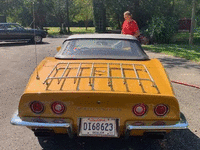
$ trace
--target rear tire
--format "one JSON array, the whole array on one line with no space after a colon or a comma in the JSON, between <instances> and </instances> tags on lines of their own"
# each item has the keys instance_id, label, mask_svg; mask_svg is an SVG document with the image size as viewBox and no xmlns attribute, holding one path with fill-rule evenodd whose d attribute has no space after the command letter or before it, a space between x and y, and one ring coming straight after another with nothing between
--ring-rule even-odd
<instances>
[{"instance_id":1,"label":"rear tire","mask_svg":"<svg viewBox=\"0 0 200 150\"><path fill-rule=\"evenodd\" d=\"M33 37L30 42L33 43L38 43L36 44L41 43L42 43L42 36L38 35L37 35Z\"/></svg>"}]
</instances>

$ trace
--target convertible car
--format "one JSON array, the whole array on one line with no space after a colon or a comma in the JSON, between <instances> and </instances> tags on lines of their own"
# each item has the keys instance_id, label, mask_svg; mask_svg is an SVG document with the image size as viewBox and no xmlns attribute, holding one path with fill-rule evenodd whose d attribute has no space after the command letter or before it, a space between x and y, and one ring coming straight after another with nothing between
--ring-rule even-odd
<instances>
[{"instance_id":1,"label":"convertible car","mask_svg":"<svg viewBox=\"0 0 200 150\"><path fill-rule=\"evenodd\" d=\"M33 73L20 100L18 109L14 114L11 120L11 124L28 127L34 132L36 136L47 136L57 134L68 134L71 139L73 136L90 137L113 137L117 138L122 137L150 135L164 135L174 129L186 129L188 124L184 115L180 111L178 101L175 97L170 81L162 65L158 59L150 59L144 51L135 37L129 35L111 34L86 34L82 35L72 35L63 42L62 47L57 48L58 53L53 57L47 57L39 64Z\"/></svg>"}]
</instances>

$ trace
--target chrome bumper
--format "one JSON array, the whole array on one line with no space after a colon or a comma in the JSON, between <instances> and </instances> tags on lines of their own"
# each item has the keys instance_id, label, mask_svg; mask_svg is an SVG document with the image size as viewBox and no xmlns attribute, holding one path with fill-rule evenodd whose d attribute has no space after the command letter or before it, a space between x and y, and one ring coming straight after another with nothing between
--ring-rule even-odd
<instances>
[{"instance_id":1,"label":"chrome bumper","mask_svg":"<svg viewBox=\"0 0 200 150\"><path fill-rule=\"evenodd\" d=\"M168 125L152 126L138 126L130 125L126 125L126 130L125 137L128 138L130 134L131 130L139 130L137 129L144 130L163 130L178 129L187 129L188 127L188 123L184 115L182 114L184 113L180 113L180 122L179 120L176 124L172 125Z\"/></svg>"},{"instance_id":2,"label":"chrome bumper","mask_svg":"<svg viewBox=\"0 0 200 150\"><path fill-rule=\"evenodd\" d=\"M59 128L67 128L68 134L71 139L73 137L72 130L72 124L70 123L45 123L35 122L31 122L20 120L22 119L18 116L18 112L16 112L11 119L10 123L13 125L23 126L32 127L43 127L50 128L54 127Z\"/></svg>"},{"instance_id":3,"label":"chrome bumper","mask_svg":"<svg viewBox=\"0 0 200 150\"><path fill-rule=\"evenodd\" d=\"M71 139L73 137L72 128L72 123L48 123L32 122L24 121L18 116L18 112L16 112L13 116L10 122L13 125L23 126L32 127L45 127L50 128L54 127L59 128L67 128L68 134ZM131 130L160 130L177 129L187 129L188 125L188 122L187 122L185 117L181 112L180 116L181 120L174 125L170 125L154 126L142 126L126 125L126 128L125 137L128 138L130 134Z\"/></svg>"}]
</instances>

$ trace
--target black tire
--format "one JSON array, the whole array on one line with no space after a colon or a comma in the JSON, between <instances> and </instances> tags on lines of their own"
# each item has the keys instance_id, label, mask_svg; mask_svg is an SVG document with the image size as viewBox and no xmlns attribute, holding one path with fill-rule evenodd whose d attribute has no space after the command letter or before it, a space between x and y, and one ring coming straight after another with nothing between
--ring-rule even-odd
<instances>
[{"instance_id":1,"label":"black tire","mask_svg":"<svg viewBox=\"0 0 200 150\"><path fill-rule=\"evenodd\" d=\"M32 43L38 43L36 44L41 43L42 43L42 36L40 35L36 35L29 41Z\"/></svg>"}]
</instances>

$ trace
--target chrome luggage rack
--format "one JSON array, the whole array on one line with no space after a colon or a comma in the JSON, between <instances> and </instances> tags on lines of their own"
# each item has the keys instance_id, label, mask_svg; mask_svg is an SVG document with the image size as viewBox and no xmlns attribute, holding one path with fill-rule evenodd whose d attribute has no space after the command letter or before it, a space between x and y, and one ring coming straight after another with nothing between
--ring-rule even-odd
<instances>
[{"instance_id":1,"label":"chrome luggage rack","mask_svg":"<svg viewBox=\"0 0 200 150\"><path fill-rule=\"evenodd\" d=\"M129 92L128 86L127 84L127 80L138 80L138 82L143 92L146 93L143 86L141 81L148 81L152 83L152 87L154 87L157 91L158 95L160 92L154 80L151 75L146 66L142 64L116 63L73 63L75 62L71 63L70 62L66 63L59 63L55 65L55 66L50 73L43 83L44 84L46 84L46 89L47 91L49 87L54 79L58 79L58 84L60 84L62 79L63 81L63 83L61 85L60 90L62 90L64 83L66 79L73 78L74 80L74 84L76 84L78 78L79 81L82 78L88 78L89 80L88 82L91 87L92 90L96 90L94 88L94 79L97 78L107 78L108 80L107 84L111 89L113 91L112 79L123 79L123 83L126 87L127 92ZM107 76L95 76L95 69L97 68L107 68ZM133 70L135 73L136 78L130 77L125 77L124 70ZM120 70L121 70L121 76L111 76L111 69ZM149 78L140 78L138 72L138 70L146 72L148 74ZM81 76L81 71L84 69L90 69L90 76ZM77 71L76 76L67 76L69 75L69 71L67 73L67 70L70 70L72 69L76 69ZM59 70L63 70L62 75L58 77L56 77L57 74ZM77 87L76 90L79 90L79 86L77 83ZM129 66L129 68L122 68L125 66ZM140 66L140 69L137 69L136 66ZM98 65L101 65L101 67L94 67ZM113 65L117 66L119 67L110 67ZM78 66L73 66L71 65L76 65Z\"/></svg>"}]
</instances>

